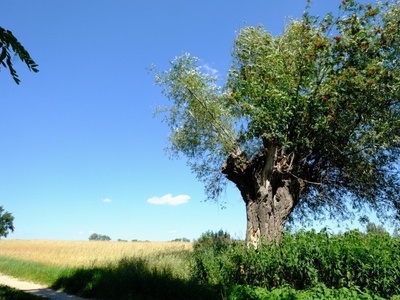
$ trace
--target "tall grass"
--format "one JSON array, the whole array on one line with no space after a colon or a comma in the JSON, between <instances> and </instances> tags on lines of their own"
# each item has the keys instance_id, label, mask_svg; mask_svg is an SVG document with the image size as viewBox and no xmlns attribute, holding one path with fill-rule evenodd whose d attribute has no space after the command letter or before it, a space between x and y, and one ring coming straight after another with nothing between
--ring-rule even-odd
<instances>
[{"instance_id":1,"label":"tall grass","mask_svg":"<svg viewBox=\"0 0 400 300\"><path fill-rule=\"evenodd\" d=\"M130 257L122 259L116 264L111 264L107 266L98 267L78 268L67 274L59 278L53 283L52 288L57 289L61 289L69 293L89 298L102 299L114 299L118 300L139 299L206 299L210 300L217 299L221 299L215 288L207 284L203 286L196 281L185 276L181 278L169 265L158 266L154 266L149 258Z\"/></svg>"},{"instance_id":2,"label":"tall grass","mask_svg":"<svg viewBox=\"0 0 400 300\"><path fill-rule=\"evenodd\" d=\"M365 235L357 231L351 231L341 235L331 235L326 230L319 233L302 231L295 233L286 232L280 244L262 244L258 249L248 248L241 242L227 244L223 247L217 243L210 247L196 247L194 254L193 276L198 278L200 282L227 287L238 286L254 286L270 290L286 286L296 290L313 289L322 285L328 288L337 289L359 289L364 292L379 297L389 297L400 293L400 240L392 238L388 235Z\"/></svg>"}]
</instances>

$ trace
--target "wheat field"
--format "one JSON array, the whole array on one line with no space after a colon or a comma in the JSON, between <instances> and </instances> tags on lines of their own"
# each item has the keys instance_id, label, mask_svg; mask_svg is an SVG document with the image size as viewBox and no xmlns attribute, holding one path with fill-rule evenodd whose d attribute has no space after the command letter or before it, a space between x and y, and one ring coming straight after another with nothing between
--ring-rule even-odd
<instances>
[{"instance_id":1,"label":"wheat field","mask_svg":"<svg viewBox=\"0 0 400 300\"><path fill-rule=\"evenodd\" d=\"M192 243L186 242L124 242L102 241L69 241L47 240L0 240L0 256L42 263L49 265L70 267L102 265L115 262L122 258L134 256L145 257L151 257L168 253L170 254L175 252L192 251Z\"/></svg>"}]
</instances>

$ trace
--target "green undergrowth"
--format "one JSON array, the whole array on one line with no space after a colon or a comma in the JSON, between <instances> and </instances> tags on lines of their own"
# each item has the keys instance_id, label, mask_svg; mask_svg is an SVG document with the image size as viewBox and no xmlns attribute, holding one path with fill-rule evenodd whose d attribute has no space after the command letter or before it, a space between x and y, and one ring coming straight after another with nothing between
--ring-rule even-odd
<instances>
[{"instance_id":1,"label":"green undergrowth","mask_svg":"<svg viewBox=\"0 0 400 300\"><path fill-rule=\"evenodd\" d=\"M366 235L356 230L350 231L340 235L330 234L326 229L318 233L314 231L285 232L280 244L262 244L256 249L247 247L243 242L233 241L221 236L221 240L212 235L211 241L200 243L195 247L192 271L192 276L201 282L227 288L229 299L246 299L234 296L251 290L255 293L261 294L269 291L289 293L287 297L281 299L312 299L308 295L320 293L321 288L326 294L324 298L340 297L334 293L344 294L351 293L362 299L389 298L395 295L400 295L400 239L391 238L388 234L370 234ZM250 291L247 299L268 299L269 296L251 298ZM290 293L297 293L295 298L291 298ZM342 298L347 299L348 295Z\"/></svg>"},{"instance_id":2,"label":"green undergrowth","mask_svg":"<svg viewBox=\"0 0 400 300\"><path fill-rule=\"evenodd\" d=\"M391 238L388 234L365 234L354 230L336 236L324 230L318 233L314 231L285 232L280 244L262 244L256 249L247 247L244 242L232 240L225 232L207 232L195 243L193 252L186 251L166 253L150 256L129 257L103 265L68 269L21 261L0 257L0 272L21 278L45 284L55 289L87 298L128 300L129 299L230 299L235 300L292 299L306 300L311 299L384 299L400 300L400 239Z\"/></svg>"},{"instance_id":3,"label":"green undergrowth","mask_svg":"<svg viewBox=\"0 0 400 300\"><path fill-rule=\"evenodd\" d=\"M283 286L279 288L275 288L270 291L264 288L238 285L230 288L229 293L227 298L231 300L272 300L276 299L295 300L321 300L319 299L330 300L340 299L347 300L384 300L386 299L376 295L372 295L365 291L360 290L358 287L334 289L333 288L329 289L323 284L319 284L316 286L307 290L296 290L289 286ZM390 300L400 300L400 296L392 296Z\"/></svg>"}]
</instances>

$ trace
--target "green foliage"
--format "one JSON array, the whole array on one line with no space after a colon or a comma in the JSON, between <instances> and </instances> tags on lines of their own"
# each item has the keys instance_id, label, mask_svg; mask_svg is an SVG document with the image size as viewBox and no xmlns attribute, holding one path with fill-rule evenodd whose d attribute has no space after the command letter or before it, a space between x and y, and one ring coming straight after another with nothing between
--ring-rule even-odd
<instances>
[{"instance_id":1,"label":"green foliage","mask_svg":"<svg viewBox=\"0 0 400 300\"><path fill-rule=\"evenodd\" d=\"M191 269L191 275L194 279L203 284L208 284L220 286L224 283L224 278L228 275L225 271L227 267L232 268L232 261L230 261L230 255L235 253L230 250L232 246L239 242L232 239L229 233L220 229L218 232L208 231L202 234L198 240L194 242L193 247L194 250L192 254Z\"/></svg>"},{"instance_id":2,"label":"green foliage","mask_svg":"<svg viewBox=\"0 0 400 300\"><path fill-rule=\"evenodd\" d=\"M325 230L318 233L302 231L296 233L286 232L280 244L261 244L257 251L240 241L230 241L229 236L221 230L221 234L210 231L202 235L207 240L220 238L227 242L225 247L215 247L214 243L206 243L199 246L192 253L185 251L158 254L147 257L128 257L106 265L77 268L60 267L0 257L0 272L26 280L48 285L55 289L90 298L103 299L211 299L249 300L254 299L377 299L400 299L400 289L398 285L400 278L400 241L387 235L366 235L356 229L339 235L331 234ZM189 274L189 264L192 269Z\"/></svg>"},{"instance_id":3,"label":"green foliage","mask_svg":"<svg viewBox=\"0 0 400 300\"><path fill-rule=\"evenodd\" d=\"M235 133L231 121L232 116L224 101L225 97L220 93L222 89L215 84L217 79L200 72L200 68L197 64L199 59L188 54L176 58L171 62L172 68L167 72L160 72L156 74L156 83L163 87L163 94L169 99L174 101L174 105L170 107L160 107L155 112L168 114L165 120L171 129L169 140L171 144L168 150L172 156L177 156L180 152L189 158L189 164L198 176L206 185L206 191L210 198L215 198L221 191L221 185L224 179L221 173L216 168L220 169L224 159L237 145Z\"/></svg>"},{"instance_id":4,"label":"green foliage","mask_svg":"<svg viewBox=\"0 0 400 300\"><path fill-rule=\"evenodd\" d=\"M204 248L210 248L210 247L218 251L230 244L232 244L233 240L228 232L221 229L217 232L214 232L210 230L202 234L200 238L199 239L195 241L193 247L195 251Z\"/></svg>"},{"instance_id":5,"label":"green foliage","mask_svg":"<svg viewBox=\"0 0 400 300\"><path fill-rule=\"evenodd\" d=\"M165 121L171 129L170 141L172 153L186 155L193 172L206 184L206 192L209 199L217 199L227 182L221 173L221 166L230 154L244 152L249 159L263 149L262 136L266 136L278 144L280 153L290 161L290 175L306 185L295 211L298 217L312 216L318 219L326 217L345 218L353 215L351 208L358 213L369 208L375 210L382 219L400 220L399 170L398 165L400 150L400 28L400 7L396 1L364 5L350 0L341 2L338 17L329 14L322 18L310 15L308 8L300 19L291 21L281 35L273 36L261 26L243 28L235 39L232 54L233 61L223 88L216 86L216 79L201 72L197 58L186 54L172 61L170 70L156 74L156 83L163 87L163 94L172 101L172 106L157 111L166 113Z\"/></svg>"},{"instance_id":6,"label":"green foliage","mask_svg":"<svg viewBox=\"0 0 400 300\"><path fill-rule=\"evenodd\" d=\"M286 285L279 288L275 288L270 291L260 287L242 286L235 286L230 290L229 297L230 300L269 300L273 299L302 300L317 300L322 299L326 300L329 299L333 300L337 299L356 300L383 300L385 299L378 296L372 296L368 293L363 291L356 287L335 289L328 289L324 284L320 284L315 287L307 290L297 291L289 286ZM389 299L398 299L396 296Z\"/></svg>"},{"instance_id":7,"label":"green foliage","mask_svg":"<svg viewBox=\"0 0 400 300\"><path fill-rule=\"evenodd\" d=\"M2 66L9 69L11 76L18 85L21 82L16 71L13 66L11 53L10 50L26 64L29 69L34 72L38 72L38 66L32 59L27 51L20 43L17 39L12 33L12 32L1 27L0 28L0 67Z\"/></svg>"},{"instance_id":8,"label":"green foliage","mask_svg":"<svg viewBox=\"0 0 400 300\"><path fill-rule=\"evenodd\" d=\"M319 290L322 284L330 289L342 289L342 293L359 290L365 293L382 297L389 297L393 295L400 295L400 288L398 284L400 280L400 241L387 235L366 235L357 230L348 231L343 235L333 235L324 230L319 233L312 231L286 232L279 245L273 243L260 245L257 250L238 242L226 245L226 247L217 248L212 246L195 249L194 254L193 275L201 282L230 288L236 285L258 287L270 290L287 286L296 290Z\"/></svg>"},{"instance_id":9,"label":"green foliage","mask_svg":"<svg viewBox=\"0 0 400 300\"><path fill-rule=\"evenodd\" d=\"M89 240L94 241L109 241L112 239L108 236L106 235L96 234L98 233L94 233L90 235Z\"/></svg>"},{"instance_id":10,"label":"green foliage","mask_svg":"<svg viewBox=\"0 0 400 300\"><path fill-rule=\"evenodd\" d=\"M13 224L14 218L11 213L7 212L4 212L4 210L2 206L0 206L0 237L4 236L6 238L9 233L9 231L14 231L14 226Z\"/></svg>"}]
</instances>

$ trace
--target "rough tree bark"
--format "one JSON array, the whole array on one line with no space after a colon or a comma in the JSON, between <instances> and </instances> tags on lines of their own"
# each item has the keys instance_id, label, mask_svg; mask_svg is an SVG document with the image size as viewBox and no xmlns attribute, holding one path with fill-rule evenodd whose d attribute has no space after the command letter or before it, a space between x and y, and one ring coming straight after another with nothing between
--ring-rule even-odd
<instances>
[{"instance_id":1,"label":"rough tree bark","mask_svg":"<svg viewBox=\"0 0 400 300\"><path fill-rule=\"evenodd\" d=\"M304 182L300 179L294 177L290 172L294 157L293 155L285 156L282 150L276 142L265 135L262 136L264 148L254 157L250 161L244 152L231 153L222 167L222 171L239 189L246 205L247 225L246 240L256 246L261 236L267 242L273 240L279 242L286 222L290 214L298 202L299 198L304 187Z\"/></svg>"}]
</instances>

